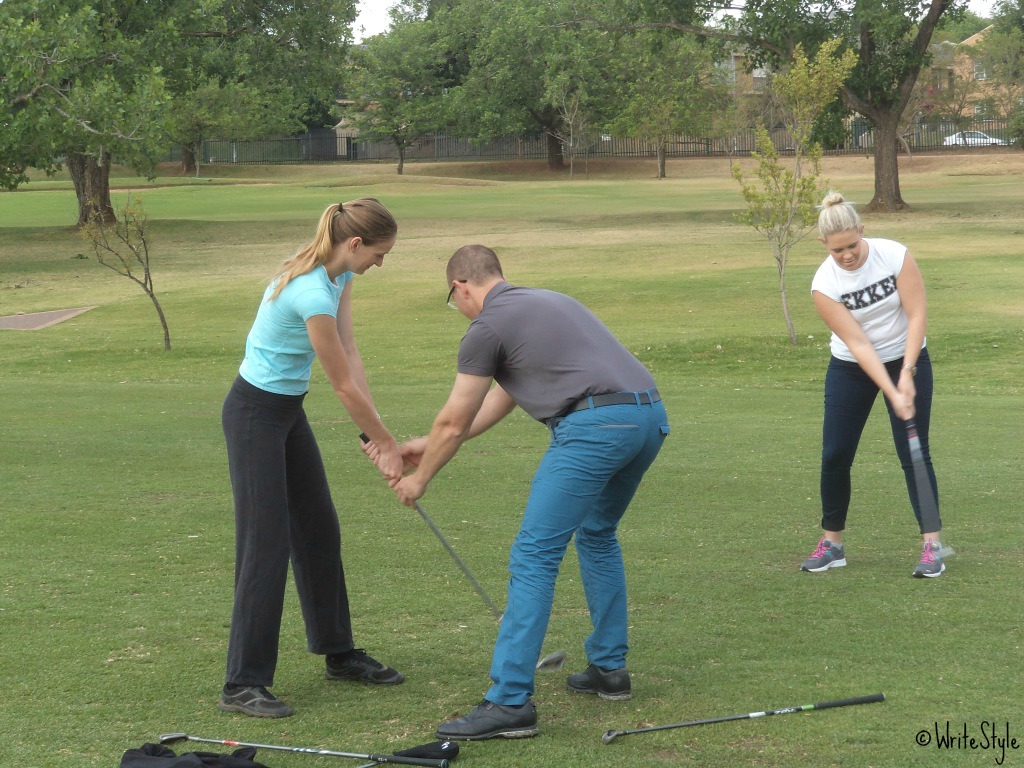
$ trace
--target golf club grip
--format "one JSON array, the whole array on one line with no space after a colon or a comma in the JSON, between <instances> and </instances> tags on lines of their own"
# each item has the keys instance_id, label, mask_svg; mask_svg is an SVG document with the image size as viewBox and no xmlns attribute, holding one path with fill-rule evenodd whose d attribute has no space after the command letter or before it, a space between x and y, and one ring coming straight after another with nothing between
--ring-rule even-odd
<instances>
[{"instance_id":1,"label":"golf club grip","mask_svg":"<svg viewBox=\"0 0 1024 768\"><path fill-rule=\"evenodd\" d=\"M446 758L437 759L431 758L420 758L395 755L371 755L367 756L379 763L385 763L420 766L425 766L429 768L450 768L450 761Z\"/></svg>"},{"instance_id":2,"label":"golf club grip","mask_svg":"<svg viewBox=\"0 0 1024 768\"><path fill-rule=\"evenodd\" d=\"M883 693L878 693L870 695L857 697L819 703L813 705L815 710L880 702L884 701L885 697Z\"/></svg>"}]
</instances>

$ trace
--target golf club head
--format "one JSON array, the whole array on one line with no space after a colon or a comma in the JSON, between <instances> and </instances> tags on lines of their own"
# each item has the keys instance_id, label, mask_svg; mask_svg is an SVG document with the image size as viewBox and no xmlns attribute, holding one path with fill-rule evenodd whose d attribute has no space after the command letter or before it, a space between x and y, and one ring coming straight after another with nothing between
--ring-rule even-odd
<instances>
[{"instance_id":1,"label":"golf club head","mask_svg":"<svg viewBox=\"0 0 1024 768\"><path fill-rule=\"evenodd\" d=\"M564 650L560 649L539 660L536 666L536 671L550 671L552 672L561 670L565 662L566 655Z\"/></svg>"},{"instance_id":2,"label":"golf club head","mask_svg":"<svg viewBox=\"0 0 1024 768\"><path fill-rule=\"evenodd\" d=\"M608 730L602 735L601 740L602 744L606 745L612 742L621 732L614 730Z\"/></svg>"},{"instance_id":3,"label":"golf club head","mask_svg":"<svg viewBox=\"0 0 1024 768\"><path fill-rule=\"evenodd\" d=\"M187 739L189 736L185 733L167 733L159 736L159 744L165 744Z\"/></svg>"}]
</instances>

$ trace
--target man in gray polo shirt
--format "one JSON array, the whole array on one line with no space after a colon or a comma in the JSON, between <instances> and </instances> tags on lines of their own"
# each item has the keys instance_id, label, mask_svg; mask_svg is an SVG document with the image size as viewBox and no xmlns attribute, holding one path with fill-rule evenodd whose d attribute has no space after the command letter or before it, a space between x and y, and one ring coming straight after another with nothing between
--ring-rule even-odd
<instances>
[{"instance_id":1,"label":"man in gray polo shirt","mask_svg":"<svg viewBox=\"0 0 1024 768\"><path fill-rule=\"evenodd\" d=\"M511 549L508 600L496 643L490 674L493 683L483 702L466 716L440 724L438 738L467 740L534 736L538 732L536 710L532 699L535 671L551 612L556 577L569 541L575 536L582 580L594 630L584 642L589 667L567 679L568 689L613 700L629 699L632 693L625 658L628 649L625 572L616 530L620 519L669 431L667 416L651 374L588 309L574 299L552 291L514 286L505 281L497 255L482 245L460 247L448 263L449 302L472 321L460 345L457 376L450 397L434 421L430 434L402 445L403 455L416 471L391 484L402 503L411 506L425 493L428 483L466 441L496 424L518 405L552 431L552 441L535 474L520 530Z\"/></svg>"}]
</instances>

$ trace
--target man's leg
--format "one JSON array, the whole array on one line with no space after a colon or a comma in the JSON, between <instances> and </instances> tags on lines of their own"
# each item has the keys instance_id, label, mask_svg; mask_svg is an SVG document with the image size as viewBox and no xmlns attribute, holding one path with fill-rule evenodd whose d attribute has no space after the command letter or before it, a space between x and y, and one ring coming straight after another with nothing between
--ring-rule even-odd
<instances>
[{"instance_id":1,"label":"man's leg","mask_svg":"<svg viewBox=\"0 0 1024 768\"><path fill-rule=\"evenodd\" d=\"M645 451L650 435L646 425L655 409L649 406L615 406L577 412L555 426L552 442L535 475L522 525L511 552L508 602L496 644L491 671L492 686L486 695L487 701L507 705L523 704L533 693L535 669L550 616L557 573L569 541L586 518L599 504L610 482ZM657 430L659 448L664 411L658 403L657 410L661 415ZM632 412L625 421L622 416L625 412Z\"/></svg>"}]
</instances>

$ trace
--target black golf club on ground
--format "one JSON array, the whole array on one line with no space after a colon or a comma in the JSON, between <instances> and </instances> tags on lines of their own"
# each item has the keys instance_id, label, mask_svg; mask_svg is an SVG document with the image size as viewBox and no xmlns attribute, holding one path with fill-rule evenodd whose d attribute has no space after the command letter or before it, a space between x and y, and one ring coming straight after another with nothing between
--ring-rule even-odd
<instances>
[{"instance_id":1,"label":"black golf club on ground","mask_svg":"<svg viewBox=\"0 0 1024 768\"><path fill-rule=\"evenodd\" d=\"M885 701L885 696L881 693L871 695L786 708L749 713L716 718L692 721L675 724L628 730L608 730L601 737L602 744L608 744L618 737L633 734L733 721L758 718L773 715L778 715L871 703Z\"/></svg>"},{"instance_id":2,"label":"black golf club on ground","mask_svg":"<svg viewBox=\"0 0 1024 768\"><path fill-rule=\"evenodd\" d=\"M235 747L247 747L315 755L325 755L367 760L377 764L385 763L420 766L428 768L451 768L448 757L429 757L413 756L418 753L437 754L449 754L453 757L458 751L458 745L451 742L432 743L404 750L402 754L379 754L346 752L312 748L294 747L205 738L182 733L170 733L159 736L159 744L165 744L183 740Z\"/></svg>"},{"instance_id":3,"label":"black golf club on ground","mask_svg":"<svg viewBox=\"0 0 1024 768\"><path fill-rule=\"evenodd\" d=\"M500 623L503 617L503 613L497 606L467 566L458 555L418 501L414 503L416 510L424 520L481 597L494 617ZM558 671L563 667L565 659L565 651L560 649L541 658L536 665L537 671ZM370 438L364 433L360 433L359 437L362 443L368 443Z\"/></svg>"}]
</instances>

